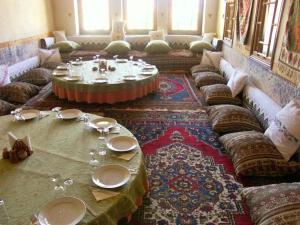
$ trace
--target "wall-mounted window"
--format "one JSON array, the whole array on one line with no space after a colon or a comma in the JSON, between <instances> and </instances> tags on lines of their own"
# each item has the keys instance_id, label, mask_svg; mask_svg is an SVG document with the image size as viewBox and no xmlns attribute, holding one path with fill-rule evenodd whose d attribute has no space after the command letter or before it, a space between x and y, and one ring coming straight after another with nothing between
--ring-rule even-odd
<instances>
[{"instance_id":1,"label":"wall-mounted window","mask_svg":"<svg viewBox=\"0 0 300 225\"><path fill-rule=\"evenodd\" d=\"M169 33L196 34L200 34L201 32L202 18L203 9L202 11L202 0L169 0L169 27L168 29Z\"/></svg>"},{"instance_id":2,"label":"wall-mounted window","mask_svg":"<svg viewBox=\"0 0 300 225\"><path fill-rule=\"evenodd\" d=\"M123 5L123 11L124 19L126 22L126 29L127 33L148 33L148 31L157 29L156 28L156 0L124 0Z\"/></svg>"},{"instance_id":3,"label":"wall-mounted window","mask_svg":"<svg viewBox=\"0 0 300 225\"><path fill-rule=\"evenodd\" d=\"M100 34L109 33L111 28L111 22L109 0L78 0L78 10L79 22L80 34Z\"/></svg>"},{"instance_id":4,"label":"wall-mounted window","mask_svg":"<svg viewBox=\"0 0 300 225\"><path fill-rule=\"evenodd\" d=\"M233 41L234 33L235 10L235 2L234 0L232 1L227 1L226 4L225 14L224 23L223 39L224 43L228 44L228 45L232 46Z\"/></svg>"},{"instance_id":5,"label":"wall-mounted window","mask_svg":"<svg viewBox=\"0 0 300 225\"><path fill-rule=\"evenodd\" d=\"M283 6L284 0L258 0L258 8L256 22L255 26L253 43L252 45L251 58L256 60L264 65L269 68L272 67L275 50L277 39L278 28L280 23L281 14Z\"/></svg>"}]
</instances>

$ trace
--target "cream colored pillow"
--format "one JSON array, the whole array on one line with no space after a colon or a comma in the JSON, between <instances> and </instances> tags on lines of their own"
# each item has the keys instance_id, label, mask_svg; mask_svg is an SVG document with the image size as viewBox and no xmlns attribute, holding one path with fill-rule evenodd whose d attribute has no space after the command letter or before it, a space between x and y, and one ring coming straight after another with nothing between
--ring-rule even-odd
<instances>
[{"instance_id":1,"label":"cream colored pillow","mask_svg":"<svg viewBox=\"0 0 300 225\"><path fill-rule=\"evenodd\" d=\"M227 85L230 89L232 93L232 96L233 98L237 96L243 89L247 81L248 75L247 73L239 69L236 69L234 73L230 78L227 84Z\"/></svg>"},{"instance_id":2,"label":"cream colored pillow","mask_svg":"<svg viewBox=\"0 0 300 225\"><path fill-rule=\"evenodd\" d=\"M204 33L203 36L202 40L207 42L212 43L213 38L216 36L216 33Z\"/></svg>"},{"instance_id":3,"label":"cream colored pillow","mask_svg":"<svg viewBox=\"0 0 300 225\"><path fill-rule=\"evenodd\" d=\"M52 62L54 63L58 63L62 62L61 56L58 48L54 49L49 49L51 50L45 49L39 49L40 66L46 63Z\"/></svg>"},{"instance_id":4,"label":"cream colored pillow","mask_svg":"<svg viewBox=\"0 0 300 225\"><path fill-rule=\"evenodd\" d=\"M149 31L150 39L150 41L155 40L165 40L164 34L164 30L159 30L155 31Z\"/></svg>"},{"instance_id":5,"label":"cream colored pillow","mask_svg":"<svg viewBox=\"0 0 300 225\"><path fill-rule=\"evenodd\" d=\"M219 70L220 63L221 57L222 59L223 53L221 52L215 52L204 50L203 49L203 54L202 59L200 65L204 67L211 66Z\"/></svg>"},{"instance_id":6,"label":"cream colored pillow","mask_svg":"<svg viewBox=\"0 0 300 225\"><path fill-rule=\"evenodd\" d=\"M111 37L112 41L123 40L125 39L125 22L123 21L113 21L112 28Z\"/></svg>"},{"instance_id":7,"label":"cream colored pillow","mask_svg":"<svg viewBox=\"0 0 300 225\"><path fill-rule=\"evenodd\" d=\"M273 143L286 161L289 161L290 159L298 149L300 146L300 100L295 99L291 101L283 108L277 113L274 121L272 121L269 127L265 132L265 135L270 138Z\"/></svg>"},{"instance_id":8,"label":"cream colored pillow","mask_svg":"<svg viewBox=\"0 0 300 225\"><path fill-rule=\"evenodd\" d=\"M66 41L67 41L66 35L64 30L60 30L62 31L53 31L54 36L55 40L55 42Z\"/></svg>"}]
</instances>

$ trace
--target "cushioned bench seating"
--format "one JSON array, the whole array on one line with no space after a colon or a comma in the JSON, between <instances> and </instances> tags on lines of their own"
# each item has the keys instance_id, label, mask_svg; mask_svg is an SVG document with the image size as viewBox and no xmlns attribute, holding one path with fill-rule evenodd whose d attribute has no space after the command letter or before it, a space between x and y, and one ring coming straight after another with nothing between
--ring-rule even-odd
<instances>
[{"instance_id":1,"label":"cushioned bench seating","mask_svg":"<svg viewBox=\"0 0 300 225\"><path fill-rule=\"evenodd\" d=\"M133 37L129 36L126 39L131 45L132 50L126 55L121 57L127 58L132 55L136 59L142 59L148 63L153 64L157 66L159 70L180 70L188 72L192 66L199 64L201 60L202 54L198 54L192 53L189 49L189 43L194 40L201 40L201 36L193 36L185 35L188 37L178 42L172 35L166 36L166 41L169 42L170 46L172 49L169 53L163 54L147 54L144 49L148 42L147 35L138 37L134 36ZM103 49L108 45L109 41L105 39L101 44L99 40L95 40L95 37L77 36L72 37L67 38L80 44L81 48L68 53L61 53L63 61L67 62L71 60L75 60L76 58L81 57L85 60L91 60L94 56L98 54L102 58L112 58L112 55L107 54ZM41 40L41 46L44 48L49 48L54 42L53 38L49 37ZM212 42L213 48L214 46L214 51L222 51L222 40L214 38Z\"/></svg>"}]
</instances>

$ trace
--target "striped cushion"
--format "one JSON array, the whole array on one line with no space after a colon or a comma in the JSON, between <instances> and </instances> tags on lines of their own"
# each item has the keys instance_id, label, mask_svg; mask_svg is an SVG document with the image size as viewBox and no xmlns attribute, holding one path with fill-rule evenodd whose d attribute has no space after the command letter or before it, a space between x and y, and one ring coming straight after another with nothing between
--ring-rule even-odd
<instances>
[{"instance_id":1,"label":"striped cushion","mask_svg":"<svg viewBox=\"0 0 300 225\"><path fill-rule=\"evenodd\" d=\"M32 97L37 94L38 94L39 90L39 87L35 85L23 82L13 82L9 84L0 88L0 99L5 100L10 102L25 103Z\"/></svg>"},{"instance_id":2,"label":"striped cushion","mask_svg":"<svg viewBox=\"0 0 300 225\"><path fill-rule=\"evenodd\" d=\"M216 72L217 74L218 70L213 66L207 65L203 65L199 64L197 65L196 65L192 67L191 67L190 71L193 77L194 77L194 74L198 72L205 72L207 71Z\"/></svg>"},{"instance_id":3,"label":"striped cushion","mask_svg":"<svg viewBox=\"0 0 300 225\"><path fill-rule=\"evenodd\" d=\"M32 84L39 86L42 86L48 84L52 79L52 71L48 69L42 68L36 68L31 70L20 76L15 80Z\"/></svg>"},{"instance_id":4,"label":"striped cushion","mask_svg":"<svg viewBox=\"0 0 300 225\"><path fill-rule=\"evenodd\" d=\"M221 84L225 84L226 82L224 78L224 77L217 73L213 72L212 72L206 71L208 72L198 72L192 75L195 77L196 86L198 87L207 86L205 85Z\"/></svg>"},{"instance_id":5,"label":"striped cushion","mask_svg":"<svg viewBox=\"0 0 300 225\"><path fill-rule=\"evenodd\" d=\"M0 113L1 117L3 115L9 114L12 110L16 109L16 106L10 103L0 99Z\"/></svg>"},{"instance_id":6,"label":"striped cushion","mask_svg":"<svg viewBox=\"0 0 300 225\"><path fill-rule=\"evenodd\" d=\"M200 88L204 96L205 100L208 105L231 104L234 105L241 105L241 100L237 97L233 98L232 95L230 88L227 85L223 84L214 84L212 85L204 86ZM225 82L224 77L223 80Z\"/></svg>"},{"instance_id":7,"label":"striped cushion","mask_svg":"<svg viewBox=\"0 0 300 225\"><path fill-rule=\"evenodd\" d=\"M229 105L218 105L214 106L208 107L207 111L211 121L213 130L218 133L227 133L252 130L261 131L261 128L257 120L253 114L249 110L239 106Z\"/></svg>"},{"instance_id":8,"label":"striped cushion","mask_svg":"<svg viewBox=\"0 0 300 225\"><path fill-rule=\"evenodd\" d=\"M247 131L243 132L239 132L225 135L219 138L219 139L224 146L227 151L231 156L235 169L236 174L242 176L281 176L293 173L300 169L300 163L294 161L286 162L269 138L262 133L254 131Z\"/></svg>"},{"instance_id":9,"label":"striped cushion","mask_svg":"<svg viewBox=\"0 0 300 225\"><path fill-rule=\"evenodd\" d=\"M250 211L252 222L256 225L300 225L300 182L294 183L288 183L274 184L256 187L243 188L242 195Z\"/></svg>"}]
</instances>

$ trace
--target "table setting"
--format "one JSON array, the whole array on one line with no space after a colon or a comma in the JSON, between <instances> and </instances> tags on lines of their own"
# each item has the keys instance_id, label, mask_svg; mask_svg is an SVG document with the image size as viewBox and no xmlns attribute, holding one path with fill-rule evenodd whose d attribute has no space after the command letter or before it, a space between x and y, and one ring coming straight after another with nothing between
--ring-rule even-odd
<instances>
[{"instance_id":1,"label":"table setting","mask_svg":"<svg viewBox=\"0 0 300 225\"><path fill-rule=\"evenodd\" d=\"M104 224L117 224L118 220L133 213L141 203L143 196L147 191L148 186L143 156L137 140L130 132L113 118L106 117L85 113L77 109L63 109L55 106L47 115L41 119L37 116L27 116L26 110L20 109L10 115L0 117L1 126L0 131L0 147L12 151L14 144L17 140L23 141L32 152L30 156L14 163L4 157L0 161L0 198L4 203L6 218L10 224L20 225L29 224L43 225ZM35 115L41 114L37 111L29 111ZM21 119L21 115L25 116L25 120ZM27 121L22 123L18 121Z\"/></svg>"}]
</instances>

